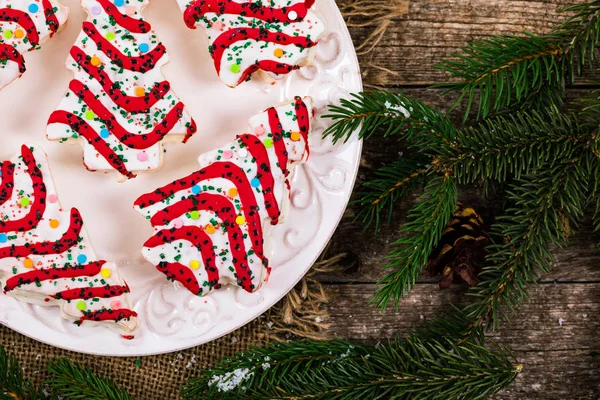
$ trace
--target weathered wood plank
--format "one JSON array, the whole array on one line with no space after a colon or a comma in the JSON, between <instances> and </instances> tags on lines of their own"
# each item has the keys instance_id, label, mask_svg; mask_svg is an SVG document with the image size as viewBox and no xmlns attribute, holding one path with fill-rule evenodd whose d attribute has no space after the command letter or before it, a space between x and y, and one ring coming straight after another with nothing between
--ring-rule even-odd
<instances>
[{"instance_id":1,"label":"weathered wood plank","mask_svg":"<svg viewBox=\"0 0 600 400\"><path fill-rule=\"evenodd\" d=\"M492 339L514 351L518 361L525 366L521 376L509 390L498 395L496 399L597 399L600 392L600 386L597 377L600 372L600 340L597 335L600 325L600 283L559 285L543 284L533 290L530 301L526 303L521 311L513 316L511 322L503 323L499 330L489 335ZM435 284L418 284L409 297L401 302L399 313L389 310L383 314L367 305L375 287L369 284L337 286L331 289L336 293L328 307L331 317L331 333L340 338L358 340L371 343L385 340L397 334L405 335L422 321L432 318L438 313L448 308L448 301L459 305L467 300L458 288L440 292Z\"/></svg>"},{"instance_id":2,"label":"weathered wood plank","mask_svg":"<svg viewBox=\"0 0 600 400\"><path fill-rule=\"evenodd\" d=\"M377 69L367 67L370 64L388 69L395 73L382 83L390 85L419 85L443 82L448 80L446 73L432 67L442 59L446 58L470 40L487 38L495 34L516 34L525 30L536 33L546 33L565 17L557 12L566 6L581 2L577 0L564 0L552 1L534 0L530 1L444 0L410 1L409 12L393 23L375 51L361 57L367 83L373 83L377 78ZM351 35L357 44L362 43L372 30L368 28L351 28ZM344 4L352 0L337 1ZM590 77L580 83L590 82Z\"/></svg>"}]
</instances>

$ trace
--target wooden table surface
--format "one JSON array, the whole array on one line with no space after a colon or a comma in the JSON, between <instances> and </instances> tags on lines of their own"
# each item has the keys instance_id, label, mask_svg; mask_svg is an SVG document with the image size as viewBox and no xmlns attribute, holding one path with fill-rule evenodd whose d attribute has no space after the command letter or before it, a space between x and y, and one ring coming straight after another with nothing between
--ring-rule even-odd
<instances>
[{"instance_id":1,"label":"wooden table surface","mask_svg":"<svg viewBox=\"0 0 600 400\"><path fill-rule=\"evenodd\" d=\"M489 337L510 348L524 366L524 370L511 387L497 395L495 399L600 399L600 249L595 248L600 236L586 224L572 240L569 249L556 251L557 262L552 272L541 277L540 284L531 291L531 298L517 314ZM393 74L387 76L389 88L398 88L434 106L446 107L451 99L439 97L439 90L426 89L430 85L448 80L445 72L433 68L435 63L472 39L484 38L497 33L517 33L523 30L546 32L560 20L557 9L578 2L573 0L546 1L480 0L412 0L407 14L396 21L374 51L362 57L362 65L373 65L391 70ZM330 333L336 337L373 343L408 332L420 322L447 308L450 301L459 304L467 302L464 286L440 292L436 280L424 274L408 298L402 301L399 313L392 310L382 313L368 305L378 279L382 277L381 268L385 263L384 256L389 251L408 204L403 204L391 226L376 234L371 230L364 232L361 224L353 221L353 209L349 209L332 241L331 252L347 252L351 255L344 260L348 270L336 274L320 277L334 296L328 307L331 317ZM365 144L360 180L367 176L372 168L395 159L402 150L394 140L373 139ZM469 191L461 196L464 202L476 208L490 219L498 211L497 203L482 203L477 192ZM569 91L572 97L600 84L588 78ZM369 28L352 28L351 33L357 44L369 33ZM374 83L382 75L375 69L364 70L366 84Z\"/></svg>"}]
</instances>

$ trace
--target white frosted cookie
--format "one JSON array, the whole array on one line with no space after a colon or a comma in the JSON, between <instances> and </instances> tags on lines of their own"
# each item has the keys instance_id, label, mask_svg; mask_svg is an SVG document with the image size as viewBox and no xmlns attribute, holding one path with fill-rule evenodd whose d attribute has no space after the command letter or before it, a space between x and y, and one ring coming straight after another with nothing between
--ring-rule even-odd
<instances>
[{"instance_id":1,"label":"white frosted cookie","mask_svg":"<svg viewBox=\"0 0 600 400\"><path fill-rule=\"evenodd\" d=\"M113 329L129 339L138 326L137 313L131 309L131 303L128 297L129 289L114 263L97 259L84 228L82 217L76 208L62 209L53 181L46 155L37 145L22 145L21 152L11 160L1 163L0 188L0 278L4 293L21 301L44 306L59 306L63 317L79 325L102 325Z\"/></svg>"},{"instance_id":2,"label":"white frosted cookie","mask_svg":"<svg viewBox=\"0 0 600 400\"><path fill-rule=\"evenodd\" d=\"M19 78L26 70L25 60L23 54L24 52L38 49L42 42L51 37L63 28L68 18L69 9L52 0L0 0L0 90Z\"/></svg>"},{"instance_id":3,"label":"white frosted cookie","mask_svg":"<svg viewBox=\"0 0 600 400\"><path fill-rule=\"evenodd\" d=\"M134 177L136 173L160 169L163 161L163 144L167 142L186 142L196 131L196 125L163 76L161 69L169 60L166 49L140 14L150 0L82 0L82 6L88 14L76 43L71 49L66 66L74 72L74 79L70 82L68 91L54 113L50 116L47 129L47 139L82 143L84 150L84 164L90 171L117 171L121 180Z\"/></svg>"},{"instance_id":4,"label":"white frosted cookie","mask_svg":"<svg viewBox=\"0 0 600 400\"><path fill-rule=\"evenodd\" d=\"M234 87L250 79L251 75L258 71L269 82L303 66L309 65L314 61L316 44L325 31L325 23L310 10L315 0L253 0L249 1L231 0L177 0L183 12L185 22L191 30L198 26L204 27L207 33L209 42L209 52L213 59L215 68L221 79L230 87Z\"/></svg>"},{"instance_id":5,"label":"white frosted cookie","mask_svg":"<svg viewBox=\"0 0 600 400\"><path fill-rule=\"evenodd\" d=\"M194 294L205 295L224 284L236 285L249 292L257 290L268 277L270 271L268 234L271 226L281 223L288 207L291 174L296 166L307 161L309 154L308 140L313 114L311 98L296 98L253 117L250 121L251 133L241 135L234 141L218 149L199 156L200 169L188 176L140 197L134 204L135 209L148 219L155 229L155 235L146 242L142 254L171 280L179 281Z\"/></svg>"}]
</instances>

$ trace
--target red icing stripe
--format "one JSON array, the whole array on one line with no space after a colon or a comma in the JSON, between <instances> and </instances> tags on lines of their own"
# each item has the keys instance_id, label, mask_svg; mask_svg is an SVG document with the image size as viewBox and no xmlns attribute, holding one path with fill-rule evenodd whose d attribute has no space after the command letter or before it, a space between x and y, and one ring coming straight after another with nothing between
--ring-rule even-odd
<instances>
[{"instance_id":1,"label":"red icing stripe","mask_svg":"<svg viewBox=\"0 0 600 400\"><path fill-rule=\"evenodd\" d=\"M41 170L38 167L33 154L27 146L23 145L21 148L22 158L26 166L32 182L33 194L32 192L33 199L29 211L26 216L20 219L5 221L0 219L0 232L14 232L12 231L22 232L37 227L44 213L46 206L46 189Z\"/></svg>"},{"instance_id":2,"label":"red icing stripe","mask_svg":"<svg viewBox=\"0 0 600 400\"><path fill-rule=\"evenodd\" d=\"M29 41L32 48L35 48L39 43L39 35L35 24L29 15L25 12L17 9L11 8L2 8L0 11L0 22L12 22L16 23L20 26L26 31L26 35Z\"/></svg>"},{"instance_id":3,"label":"red icing stripe","mask_svg":"<svg viewBox=\"0 0 600 400\"><path fill-rule=\"evenodd\" d=\"M120 85L114 83L110 78L106 72L98 67L94 67L91 63L91 57L87 56L85 52L76 46L72 46L70 53L78 65L82 67L88 74L99 82L108 96L110 97L115 104L130 113L137 113L146 112L167 94L170 89L170 85L168 81L159 82L155 83L150 92L146 91L146 95L138 97L125 95L119 87Z\"/></svg>"},{"instance_id":4,"label":"red icing stripe","mask_svg":"<svg viewBox=\"0 0 600 400\"><path fill-rule=\"evenodd\" d=\"M52 113L47 124L57 123L69 125L74 132L76 132L87 140L89 144L93 146L109 163L116 170L123 175L129 178L134 178L136 175L128 171L124 163L119 157L111 148L87 122L75 115L66 111L58 110Z\"/></svg>"},{"instance_id":5,"label":"red icing stripe","mask_svg":"<svg viewBox=\"0 0 600 400\"><path fill-rule=\"evenodd\" d=\"M240 78L237 83L238 86L249 79L251 75L260 70L267 72L271 72L278 75L284 75L289 73L300 68L299 66L293 66L288 64L270 60L260 60L243 71Z\"/></svg>"},{"instance_id":6,"label":"red icing stripe","mask_svg":"<svg viewBox=\"0 0 600 400\"><path fill-rule=\"evenodd\" d=\"M271 220L271 225L276 225L281 214L274 192L274 179L272 173L271 166L267 151L262 141L255 136L248 134L238 136L238 139L246 146L256 163L258 172L257 177L261 183L261 187L264 199L266 209Z\"/></svg>"},{"instance_id":7,"label":"red icing stripe","mask_svg":"<svg viewBox=\"0 0 600 400\"><path fill-rule=\"evenodd\" d=\"M14 276L8 279L4 288L5 293L21 286L50 280L54 280L68 278L89 277L94 276L100 273L102 267L105 263L105 261L97 261L88 264L62 268L59 269L53 268L34 270Z\"/></svg>"},{"instance_id":8,"label":"red icing stripe","mask_svg":"<svg viewBox=\"0 0 600 400\"><path fill-rule=\"evenodd\" d=\"M114 64L121 68L136 72L145 73L155 68L158 61L166 54L166 47L161 43L147 53L137 57L131 57L124 54L116 47L111 44L105 37L100 34L91 22L84 22L82 30L96 43L99 50L103 52L106 56L110 58Z\"/></svg>"},{"instance_id":9,"label":"red icing stripe","mask_svg":"<svg viewBox=\"0 0 600 400\"><path fill-rule=\"evenodd\" d=\"M237 278L237 284L249 292L253 292L253 285L250 278L250 273L241 227L234 222L237 217L233 204L226 198L220 195L201 193L193 198L187 198L175 203L156 213L150 220L153 226L163 225L167 225L171 220L191 211L210 211L216 214L226 228L232 256Z\"/></svg>"},{"instance_id":10,"label":"red icing stripe","mask_svg":"<svg viewBox=\"0 0 600 400\"><path fill-rule=\"evenodd\" d=\"M187 8L184 13L184 20L187 26L191 29L195 29L195 24L208 13L214 13L220 15L226 14L241 15L247 18L256 18L271 23L292 23L302 21L315 0L308 0L303 3L298 3L291 6L280 8L261 6L254 2L239 3L231 0L194 0ZM296 12L298 17L292 21L287 15L292 11Z\"/></svg>"},{"instance_id":11,"label":"red icing stripe","mask_svg":"<svg viewBox=\"0 0 600 400\"><path fill-rule=\"evenodd\" d=\"M202 294L202 290L199 284L195 275L190 268L179 263L173 263L161 262L156 266L158 270L164 274L170 279L174 281L178 281L182 283L189 291L196 295Z\"/></svg>"},{"instance_id":12,"label":"red icing stripe","mask_svg":"<svg viewBox=\"0 0 600 400\"><path fill-rule=\"evenodd\" d=\"M310 129L311 116L309 115L308 108L304 102L301 97L295 97L295 108L297 120L299 127L299 131L304 139L305 145L305 152L307 157L310 155L309 140L308 136Z\"/></svg>"},{"instance_id":13,"label":"red icing stripe","mask_svg":"<svg viewBox=\"0 0 600 400\"><path fill-rule=\"evenodd\" d=\"M71 217L70 224L68 229L58 241L49 241L34 243L28 243L27 245L19 246L13 246L0 248L0 259L11 257L27 257L31 255L39 255L60 254L74 246L78 243L83 223L81 216L78 210L74 208L71 211Z\"/></svg>"},{"instance_id":14,"label":"red icing stripe","mask_svg":"<svg viewBox=\"0 0 600 400\"><path fill-rule=\"evenodd\" d=\"M275 108L270 108L267 110L268 116L270 129L272 136L272 138L280 169L287 178L289 171L287 168L288 158L288 153L285 144L282 125L277 111Z\"/></svg>"},{"instance_id":15,"label":"red icing stripe","mask_svg":"<svg viewBox=\"0 0 600 400\"><path fill-rule=\"evenodd\" d=\"M59 292L51 296L56 299L65 300L83 299L83 300L95 298L106 298L117 297L126 293L129 293L129 287L118 285L116 286L87 287L67 290Z\"/></svg>"},{"instance_id":16,"label":"red icing stripe","mask_svg":"<svg viewBox=\"0 0 600 400\"><path fill-rule=\"evenodd\" d=\"M127 309L117 309L115 310L103 309L98 311L86 312L84 314L76 323L78 325L85 321L96 321L96 322L109 320L113 320L116 322L134 317L138 315L135 311Z\"/></svg>"},{"instance_id":17,"label":"red icing stripe","mask_svg":"<svg viewBox=\"0 0 600 400\"><path fill-rule=\"evenodd\" d=\"M131 148L139 150L146 149L154 145L162 140L164 136L168 134L182 117L184 109L184 105L180 102L175 105L161 122L156 125L152 131L144 134L131 133L119 124L116 118L88 88L82 83L76 80L72 80L69 86L70 90L90 108L96 116L100 118L110 132L116 136L120 142ZM191 124L185 137L183 143L187 142L196 131L195 124Z\"/></svg>"},{"instance_id":18,"label":"red icing stripe","mask_svg":"<svg viewBox=\"0 0 600 400\"><path fill-rule=\"evenodd\" d=\"M12 197L14 186L14 175L15 165L8 161L3 162L1 167L2 175L1 179L0 196L0 205L4 204L6 201Z\"/></svg>"},{"instance_id":19,"label":"red icing stripe","mask_svg":"<svg viewBox=\"0 0 600 400\"><path fill-rule=\"evenodd\" d=\"M25 61L23 55L16 49L12 46L7 44L0 43L0 62L4 62L11 61L17 63L19 71L22 75L26 70Z\"/></svg>"},{"instance_id":20,"label":"red icing stripe","mask_svg":"<svg viewBox=\"0 0 600 400\"><path fill-rule=\"evenodd\" d=\"M275 43L283 45L295 45L301 48L311 48L317 44L306 37L296 36L290 36L280 32L273 32L259 28L232 28L219 36L213 43L211 47L211 51L216 71L220 74L222 57L226 49L237 42L249 39L253 39L257 41ZM268 71L280 73L272 70L270 69L291 71L295 67L282 63L273 62L275 64L257 62L257 68L269 68Z\"/></svg>"},{"instance_id":21,"label":"red icing stripe","mask_svg":"<svg viewBox=\"0 0 600 400\"><path fill-rule=\"evenodd\" d=\"M208 277L208 284L212 287L218 285L219 273L215 263L216 259L216 255L214 250L212 241L207 233L195 226L185 226L176 230L164 230L160 231L154 236L149 239L144 245L144 247L153 248L180 240L184 240L190 242L202 255L204 267ZM185 285L194 281L189 281L189 278L182 279L178 274L172 274L176 271L171 267L169 271L172 279L176 279Z\"/></svg>"},{"instance_id":22,"label":"red icing stripe","mask_svg":"<svg viewBox=\"0 0 600 400\"><path fill-rule=\"evenodd\" d=\"M117 24L128 30L133 33L145 33L150 32L151 28L150 24L144 21L130 17L121 13L118 8L114 5L112 1L108 0L97 0L107 13L109 15L114 19Z\"/></svg>"},{"instance_id":23,"label":"red icing stripe","mask_svg":"<svg viewBox=\"0 0 600 400\"><path fill-rule=\"evenodd\" d=\"M51 4L49 0L42 0L42 5L44 10L44 14L46 18L46 24L49 28L52 33L51 36L59 30L60 24L55 14L55 10L53 5Z\"/></svg>"}]
</instances>

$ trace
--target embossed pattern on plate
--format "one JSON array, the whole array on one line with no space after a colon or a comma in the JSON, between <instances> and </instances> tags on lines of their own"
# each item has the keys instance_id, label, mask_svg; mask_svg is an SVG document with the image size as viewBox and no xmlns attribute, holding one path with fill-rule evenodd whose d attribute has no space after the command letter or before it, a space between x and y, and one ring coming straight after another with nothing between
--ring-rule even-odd
<instances>
[{"instance_id":1,"label":"embossed pattern on plate","mask_svg":"<svg viewBox=\"0 0 600 400\"><path fill-rule=\"evenodd\" d=\"M63 4L71 8L71 17L66 29L40 51L27 55L29 74L0 93L0 159L9 159L23 141L38 143L47 151L63 205L78 207L84 217L90 237L99 256L117 263L131 288L136 310L140 315L142 326L135 339L128 341L103 328L77 327L61 319L58 309L27 305L0 294L0 323L42 342L70 350L99 355L138 356L176 351L211 341L249 322L267 310L287 293L310 268L332 235L347 204L356 176L360 158L361 142L355 139L337 146L321 136L329 121L320 118L329 105L363 88L353 44L334 0L316 0L315 10L326 20L328 29L320 44L315 65L294 72L271 87L256 78L235 89L227 88L216 76L206 48L207 42L202 32L187 30L175 1L153 1L144 14L166 46L172 62L162 71L199 125L199 132L187 145L168 145L163 169L122 184L117 183L113 174L89 173L82 167L80 147L47 142L44 135L46 120L65 92L71 76L63 64L69 49L77 37L84 15L77 0L62 0ZM293 178L290 209L285 222L272 230L270 243L273 272L268 282L256 293L250 294L230 286L204 298L196 297L179 285L169 282L139 255L142 245L151 234L151 227L131 208L136 197L197 169L196 159L199 154L221 145L247 130L247 119L264 109L296 95L313 97L317 114L311 138L311 159L297 170Z\"/></svg>"}]
</instances>

